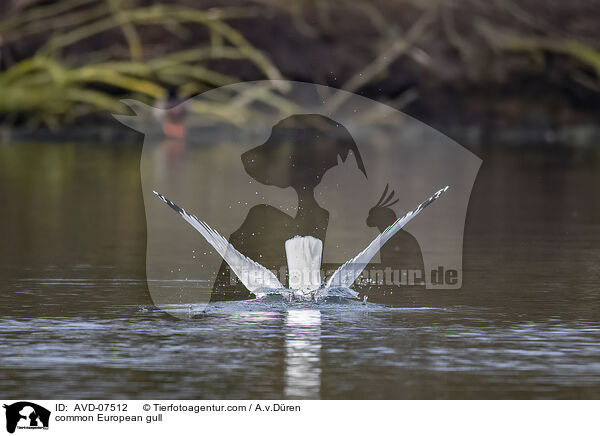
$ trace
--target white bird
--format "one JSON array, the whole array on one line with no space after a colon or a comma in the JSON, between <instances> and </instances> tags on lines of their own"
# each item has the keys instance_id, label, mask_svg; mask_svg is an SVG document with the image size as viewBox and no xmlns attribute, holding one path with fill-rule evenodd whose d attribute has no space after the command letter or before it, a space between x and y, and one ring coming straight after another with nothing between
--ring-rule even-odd
<instances>
[{"instance_id":1,"label":"white bird","mask_svg":"<svg viewBox=\"0 0 600 436\"><path fill-rule=\"evenodd\" d=\"M320 273L322 250L322 241L311 236L296 236L286 241L285 245L288 267L289 285L287 289L270 270L242 254L222 236L208 225L172 202L158 192L153 191L160 199L178 213L181 217L195 228L215 249L248 290L258 298L271 294L278 294L290 298L311 299L317 302L331 296L338 296L348 298L358 298L358 293L350 288L366 266L385 243L426 207L448 190L447 185L393 223L381 233L361 252L338 268L322 286Z\"/></svg>"}]
</instances>

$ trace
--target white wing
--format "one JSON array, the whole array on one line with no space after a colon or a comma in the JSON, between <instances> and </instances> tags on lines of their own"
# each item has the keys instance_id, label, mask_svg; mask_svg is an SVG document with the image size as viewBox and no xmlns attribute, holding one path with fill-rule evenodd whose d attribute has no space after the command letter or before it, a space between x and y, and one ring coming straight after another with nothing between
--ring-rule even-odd
<instances>
[{"instance_id":1,"label":"white wing","mask_svg":"<svg viewBox=\"0 0 600 436\"><path fill-rule=\"evenodd\" d=\"M449 187L442 188L413 210L408 212L406 215L398 219L373 240L365 249L356 256L345 263L332 274L324 288L337 287L342 287L349 288L362 272L366 266L385 243L426 207L443 194Z\"/></svg>"},{"instance_id":2,"label":"white wing","mask_svg":"<svg viewBox=\"0 0 600 436\"><path fill-rule=\"evenodd\" d=\"M204 222L199 220L194 216L189 215L186 211L172 202L162 195L155 191L153 191L161 200L178 213L181 217L195 228L215 249L225 261L247 289L254 294L256 290L273 289L282 289L284 287L273 273L265 267L245 256L236 249L222 236Z\"/></svg>"}]
</instances>

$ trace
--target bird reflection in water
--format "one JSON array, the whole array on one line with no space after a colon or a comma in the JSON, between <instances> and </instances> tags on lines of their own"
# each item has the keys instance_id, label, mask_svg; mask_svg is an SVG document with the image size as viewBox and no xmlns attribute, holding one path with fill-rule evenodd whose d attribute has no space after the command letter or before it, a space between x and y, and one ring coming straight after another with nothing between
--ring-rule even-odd
<instances>
[{"instance_id":1,"label":"bird reflection in water","mask_svg":"<svg viewBox=\"0 0 600 436\"><path fill-rule=\"evenodd\" d=\"M306 399L320 398L321 376L321 312L317 310L289 310L287 314L285 324L285 355L284 394L285 398Z\"/></svg>"}]
</instances>

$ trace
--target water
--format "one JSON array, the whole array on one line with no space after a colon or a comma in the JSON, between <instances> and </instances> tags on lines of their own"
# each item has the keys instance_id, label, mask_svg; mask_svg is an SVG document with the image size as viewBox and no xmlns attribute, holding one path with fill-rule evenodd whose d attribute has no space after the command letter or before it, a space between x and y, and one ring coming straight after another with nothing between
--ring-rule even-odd
<instances>
[{"instance_id":1,"label":"water","mask_svg":"<svg viewBox=\"0 0 600 436\"><path fill-rule=\"evenodd\" d=\"M476 151L484 162L473 191L465 231L463 288L458 291L409 291L392 305L354 302L288 304L278 300L213 303L204 313L191 306L172 306L193 318L188 321L178 320L153 307L145 282L145 223L139 176L139 148L134 146L13 144L0 147L0 284L2 292L0 327L0 390L12 398L554 398L600 398L600 150L593 148L567 149L504 149L493 147Z\"/></svg>"}]
</instances>

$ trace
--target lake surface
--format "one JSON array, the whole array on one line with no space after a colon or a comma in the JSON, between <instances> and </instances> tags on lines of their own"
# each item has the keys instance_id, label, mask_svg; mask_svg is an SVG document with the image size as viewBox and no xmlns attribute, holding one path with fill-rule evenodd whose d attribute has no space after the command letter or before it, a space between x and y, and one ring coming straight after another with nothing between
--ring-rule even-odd
<instances>
[{"instance_id":1,"label":"lake surface","mask_svg":"<svg viewBox=\"0 0 600 436\"><path fill-rule=\"evenodd\" d=\"M281 301L245 301L212 303L204 313L188 306L171 308L188 313L194 319L178 320L152 306L145 279L146 228L139 173L140 146L117 145L16 143L0 145L0 285L3 292L0 313L0 390L12 398L322 398L326 399L417 398L463 399L486 398L600 398L600 148L545 147L472 149L484 160L472 194L465 228L463 284L462 290L433 291L407 291L393 306L370 303L287 304Z\"/></svg>"}]
</instances>

